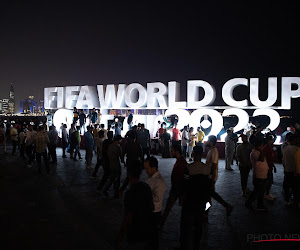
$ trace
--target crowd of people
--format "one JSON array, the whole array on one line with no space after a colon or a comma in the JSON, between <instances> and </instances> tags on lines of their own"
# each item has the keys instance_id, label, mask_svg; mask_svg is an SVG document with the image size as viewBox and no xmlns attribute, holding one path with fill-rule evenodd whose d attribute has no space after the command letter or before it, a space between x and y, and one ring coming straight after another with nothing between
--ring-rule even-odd
<instances>
[{"instance_id":1,"label":"crowd of people","mask_svg":"<svg viewBox=\"0 0 300 250\"><path fill-rule=\"evenodd\" d=\"M81 159L81 145L85 150L85 161L87 170L92 170L91 179L98 179L99 168L103 167L103 173L95 190L104 197L108 197L110 188L113 187L113 199L124 199L124 218L114 248L119 249L125 236L130 249L159 249L159 243L160 231L164 226L170 212L177 200L181 207L180 242L183 249L199 249L207 243L202 236L209 214L209 209L213 198L223 206L228 217L232 213L233 207L218 194L215 185L218 179L219 161L219 153L216 146L217 136L210 135L204 144L205 135L200 126L195 133L193 128L186 126L180 131L175 122L170 134L163 122L157 132L160 143L160 152L163 157L172 157L176 159L171 175L171 188L164 208L162 203L166 190L166 183L159 170L159 163L156 156L151 156L151 140L149 130L142 124L132 126L132 114L128 112L130 118L128 123L129 129L123 139L120 134L118 121L113 121L117 124L115 129L107 128L102 124L97 122L101 115L90 122L83 136L79 135L83 127L76 122L81 119L78 111L74 107L74 117L72 125L67 132L67 124L62 124L58 131L54 125L50 126L48 131L45 123L40 124L28 123L21 124L13 123L8 128L5 123L0 123L0 144L4 153L6 153L6 140L8 136L12 144L12 155L16 155L17 147L20 152L20 158L27 162L26 167L31 168L35 159L38 167L38 172L42 175L42 156L47 174L51 173L51 164L57 164L56 149L60 140L62 151L62 157L77 161ZM277 173L275 165L277 153L273 146L275 138L271 131L263 135L261 127L256 127L250 134L244 133L237 135L229 127L225 141L225 169L231 172L234 156L238 164L240 173L242 195L245 199L245 207L250 210L254 210L252 203L257 200L257 210L268 211L263 199L272 200L277 199L271 192L273 181L273 173ZM281 146L284 175L283 188L286 206L296 205L300 209L300 148L299 131L285 133L285 141ZM248 179L251 169L253 173L253 182L254 188L251 192L248 186ZM140 180L141 171L146 171L148 178L146 182ZM126 177L121 185L122 164L126 170ZM202 163L202 156L207 149L206 160ZM96 163L93 169L93 154L96 154ZM237 145L238 137L242 138L242 143Z\"/></svg>"}]
</instances>

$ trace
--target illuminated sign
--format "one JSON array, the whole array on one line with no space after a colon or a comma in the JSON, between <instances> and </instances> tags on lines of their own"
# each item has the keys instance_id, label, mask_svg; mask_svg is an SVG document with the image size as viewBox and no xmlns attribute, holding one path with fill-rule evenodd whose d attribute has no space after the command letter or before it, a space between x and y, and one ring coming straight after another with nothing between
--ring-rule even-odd
<instances>
[{"instance_id":1,"label":"illuminated sign","mask_svg":"<svg viewBox=\"0 0 300 250\"><path fill-rule=\"evenodd\" d=\"M73 107L80 109L101 109L103 123L107 124L107 120L113 119L113 116L104 114L106 109L166 109L165 115L178 115L178 128L182 128L185 125L189 124L194 127L198 127L203 116L210 116L212 123L211 134L217 135L223 127L223 120L222 116L235 115L239 118L239 123L235 126L234 131L238 131L244 128L249 122L249 114L243 109L255 109L253 116L265 115L270 117L270 124L267 126L272 130L276 129L280 121L280 117L278 113L275 109L291 109L291 99L300 97L300 77L281 77L281 106L273 106L277 100L278 94L277 92L278 80L275 76L268 78L268 96L266 100L259 99L259 78L237 78L231 79L224 84L222 88L222 100L229 106L212 106L215 100L216 94L215 88L208 82L201 80L191 80L187 81L186 101L180 101L180 83L173 81L169 82L168 85L158 82L147 83L146 88L139 83L125 84L115 84L91 86L73 86L44 88L44 101L45 109L65 109L59 112L59 117L64 116L64 119L69 122ZM239 86L243 86L249 88L249 100L235 100L233 96L234 89ZM151 131L157 128L153 128L158 121L156 116L140 116L139 120L146 124ZM200 87L204 91L204 95L202 99L199 98L199 91ZM214 109L225 109L222 115ZM194 109L191 114L185 109Z\"/></svg>"}]
</instances>

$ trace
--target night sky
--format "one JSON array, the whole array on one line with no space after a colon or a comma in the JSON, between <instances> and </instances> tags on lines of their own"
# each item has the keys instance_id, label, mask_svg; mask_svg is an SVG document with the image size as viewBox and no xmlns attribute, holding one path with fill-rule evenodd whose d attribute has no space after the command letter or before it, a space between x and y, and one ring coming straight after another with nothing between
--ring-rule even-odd
<instances>
[{"instance_id":1,"label":"night sky","mask_svg":"<svg viewBox=\"0 0 300 250\"><path fill-rule=\"evenodd\" d=\"M221 87L227 80L237 77L259 77L262 92L267 84L267 77L300 76L299 68L299 14L295 5L271 2L265 5L225 4L204 3L196 5L185 4L179 5L155 4L116 4L112 5L89 1L57 3L53 1L5 1L1 1L0 9L0 98L7 98L11 81L13 83L18 107L18 101L32 95L39 99L43 99L43 88L54 86L89 85L138 82L142 84L158 81L165 83L172 80L180 81L184 95L187 80L199 79L207 81L214 85L217 91L216 105L222 105L221 94ZM238 87L234 97L241 100L249 96L246 87ZM292 109L299 107L300 102L300 98L292 100ZM280 106L280 97L276 105Z\"/></svg>"}]
</instances>

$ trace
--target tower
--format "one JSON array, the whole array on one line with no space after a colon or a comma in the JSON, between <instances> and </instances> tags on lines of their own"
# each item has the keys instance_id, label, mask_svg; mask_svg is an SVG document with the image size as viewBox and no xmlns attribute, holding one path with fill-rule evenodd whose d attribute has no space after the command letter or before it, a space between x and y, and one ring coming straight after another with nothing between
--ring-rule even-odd
<instances>
[{"instance_id":1,"label":"tower","mask_svg":"<svg viewBox=\"0 0 300 250\"><path fill-rule=\"evenodd\" d=\"M15 100L14 89L13 87L11 82L11 84L9 94L8 112L14 114L15 112Z\"/></svg>"}]
</instances>

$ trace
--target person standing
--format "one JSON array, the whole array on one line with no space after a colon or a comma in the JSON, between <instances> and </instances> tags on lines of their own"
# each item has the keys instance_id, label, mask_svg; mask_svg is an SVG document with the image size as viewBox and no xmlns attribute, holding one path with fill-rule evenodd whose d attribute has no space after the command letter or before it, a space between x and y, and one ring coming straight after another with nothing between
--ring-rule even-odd
<instances>
[{"instance_id":1,"label":"person standing","mask_svg":"<svg viewBox=\"0 0 300 250\"><path fill-rule=\"evenodd\" d=\"M32 166L32 163L34 159L34 138L36 133L37 132L33 130L33 127L30 123L26 132L26 137L25 141L26 145L25 148L26 154L28 157L28 163L26 167L29 168L33 167Z\"/></svg>"},{"instance_id":2,"label":"person standing","mask_svg":"<svg viewBox=\"0 0 300 250\"><path fill-rule=\"evenodd\" d=\"M26 159L25 156L25 132L23 127L21 127L20 130L19 135L20 151L20 156L22 159Z\"/></svg>"},{"instance_id":3,"label":"person standing","mask_svg":"<svg viewBox=\"0 0 300 250\"><path fill-rule=\"evenodd\" d=\"M290 201L290 188L292 191L292 193L295 198L296 196L296 180L294 175L295 171L295 167L296 165L294 156L296 151L297 151L296 140L297 139L295 135L289 132L289 136L286 136L288 144L283 150L283 154L282 161L284 169L284 178L283 187L285 195L285 202L286 206L290 206L292 204Z\"/></svg>"},{"instance_id":4,"label":"person standing","mask_svg":"<svg viewBox=\"0 0 300 250\"><path fill-rule=\"evenodd\" d=\"M69 130L69 135L68 140L69 138L68 143L69 145L70 159L73 159L74 148L71 146L71 141L72 135L76 130L74 122L73 124L72 122L71 127Z\"/></svg>"},{"instance_id":5,"label":"person standing","mask_svg":"<svg viewBox=\"0 0 300 250\"><path fill-rule=\"evenodd\" d=\"M137 167L142 168L141 164L143 155L142 149L140 145L136 140L136 134L131 132L128 136L127 141L122 150L122 152L121 161L124 162L125 154L126 156L126 162L125 166L128 172L128 168L135 167ZM123 192L126 188L129 182L128 177L126 177L123 183L119 192L119 196L121 197Z\"/></svg>"},{"instance_id":6,"label":"person standing","mask_svg":"<svg viewBox=\"0 0 300 250\"><path fill-rule=\"evenodd\" d=\"M46 168L47 174L50 174L50 169L47 152L47 146L50 142L48 136L46 132L42 126L39 126L38 131L34 138L34 142L35 146L36 157L38 168L39 174L42 174L41 167L41 157L43 157L45 166Z\"/></svg>"},{"instance_id":7,"label":"person standing","mask_svg":"<svg viewBox=\"0 0 300 250\"><path fill-rule=\"evenodd\" d=\"M0 126L0 145L2 145L2 150L4 155L6 152L6 129L4 124L3 122Z\"/></svg>"},{"instance_id":8,"label":"person standing","mask_svg":"<svg viewBox=\"0 0 300 250\"><path fill-rule=\"evenodd\" d=\"M141 124L141 129L137 131L138 141L142 148L143 152L142 161L142 166L144 162L144 155L146 154L148 159L150 156L150 147L151 143L150 134L148 129L146 129L144 124Z\"/></svg>"},{"instance_id":9,"label":"person standing","mask_svg":"<svg viewBox=\"0 0 300 250\"><path fill-rule=\"evenodd\" d=\"M274 138L272 135L268 135L266 138L267 143L263 148L263 152L268 164L269 170L268 168L268 173L266 187L265 191L266 191L265 195L265 199L269 200L273 200L277 197L269 192L272 186L273 182L273 170L275 174L276 172L276 168L274 164L275 160L277 159L277 155L275 150L273 148Z\"/></svg>"},{"instance_id":10,"label":"person standing","mask_svg":"<svg viewBox=\"0 0 300 250\"><path fill-rule=\"evenodd\" d=\"M192 159L192 155L193 149L195 145L195 136L193 127L191 127L189 131L189 142L188 147L189 161L190 161L194 160Z\"/></svg>"},{"instance_id":11,"label":"person standing","mask_svg":"<svg viewBox=\"0 0 300 250\"><path fill-rule=\"evenodd\" d=\"M197 146L201 146L203 149L203 153L205 150L205 149L203 141L204 140L205 134L201 129L201 127L197 127L196 140L196 144Z\"/></svg>"},{"instance_id":12,"label":"person standing","mask_svg":"<svg viewBox=\"0 0 300 250\"><path fill-rule=\"evenodd\" d=\"M133 116L131 110L128 110L127 114L127 118L128 130L131 130L133 123Z\"/></svg>"},{"instance_id":13,"label":"person standing","mask_svg":"<svg viewBox=\"0 0 300 250\"><path fill-rule=\"evenodd\" d=\"M52 160L53 161L49 162L53 164L57 162L56 148L57 146L58 137L58 133L54 125L53 125L49 127L48 137L50 142L48 145L49 155L51 156Z\"/></svg>"},{"instance_id":14,"label":"person standing","mask_svg":"<svg viewBox=\"0 0 300 250\"><path fill-rule=\"evenodd\" d=\"M94 146L94 139L92 133L93 127L88 125L87 130L84 134L84 140L86 152L86 157L85 155L86 162L87 164L86 169L91 170L93 169L91 165L92 165L93 150Z\"/></svg>"},{"instance_id":15,"label":"person standing","mask_svg":"<svg viewBox=\"0 0 300 250\"><path fill-rule=\"evenodd\" d=\"M153 211L155 227L154 244L153 243L154 247L153 249L159 249L159 231L161 219L162 203L165 191L166 191L166 186L165 182L158 169L158 161L154 156L150 156L152 157L148 158L144 161L144 165L145 171L149 177L146 182L150 187L152 192L152 196L154 204L154 209Z\"/></svg>"},{"instance_id":16,"label":"person standing","mask_svg":"<svg viewBox=\"0 0 300 250\"><path fill-rule=\"evenodd\" d=\"M162 158L169 158L171 157L170 152L170 143L171 137L169 133L168 134L167 129L164 129L164 133L162 135L162 141L163 139L162 148Z\"/></svg>"},{"instance_id":17,"label":"person standing","mask_svg":"<svg viewBox=\"0 0 300 250\"><path fill-rule=\"evenodd\" d=\"M115 118L115 119L112 125L115 131L115 132L114 136L121 135L121 131L122 125L118 118Z\"/></svg>"},{"instance_id":18,"label":"person standing","mask_svg":"<svg viewBox=\"0 0 300 250\"><path fill-rule=\"evenodd\" d=\"M211 196L223 206L226 208L227 217L228 216L230 215L233 209L233 207L224 200L223 199L215 190L215 184L218 178L218 164L219 156L218 151L216 147L217 138L213 135L209 135L206 145L209 149L209 150L206 157L206 164L210 169L211 167L211 181L212 183Z\"/></svg>"},{"instance_id":19,"label":"person standing","mask_svg":"<svg viewBox=\"0 0 300 250\"><path fill-rule=\"evenodd\" d=\"M181 147L179 146L172 146L171 149L171 156L176 159L176 161L171 174L171 187L167 201L161 220L161 227L163 226L169 214L177 199L179 199L182 195L183 191L184 179L184 170L187 164L187 163L184 157L182 156L181 151Z\"/></svg>"},{"instance_id":20,"label":"person standing","mask_svg":"<svg viewBox=\"0 0 300 250\"><path fill-rule=\"evenodd\" d=\"M66 149L68 146L68 139L67 126L68 125L64 124L62 126L62 139L61 137L62 142L62 146L63 156L61 157L66 158L67 158L66 153L65 154Z\"/></svg>"},{"instance_id":21,"label":"person standing","mask_svg":"<svg viewBox=\"0 0 300 250\"><path fill-rule=\"evenodd\" d=\"M186 157L187 149L189 141L188 130L187 126L184 126L184 129L182 133L181 143L182 149L182 154L185 159Z\"/></svg>"},{"instance_id":22,"label":"person standing","mask_svg":"<svg viewBox=\"0 0 300 250\"><path fill-rule=\"evenodd\" d=\"M73 156L73 161L75 161L76 163L77 159L76 158L78 154L79 159L83 159L81 157L80 149L80 145L81 139L79 131L75 130L77 131L73 132L70 138L70 150L72 150L72 153L75 149L74 158Z\"/></svg>"},{"instance_id":23,"label":"person standing","mask_svg":"<svg viewBox=\"0 0 300 250\"><path fill-rule=\"evenodd\" d=\"M79 118L79 114L77 109L75 106L73 109L73 122L71 122L75 125L73 126L76 126L76 124Z\"/></svg>"},{"instance_id":24,"label":"person standing","mask_svg":"<svg viewBox=\"0 0 300 250\"><path fill-rule=\"evenodd\" d=\"M80 131L82 135L82 127L83 129L83 133L84 133L86 132L85 127L86 119L86 115L85 115L83 110L82 109L79 115L79 117Z\"/></svg>"},{"instance_id":25,"label":"person standing","mask_svg":"<svg viewBox=\"0 0 300 250\"><path fill-rule=\"evenodd\" d=\"M108 132L105 128L104 124L100 124L100 131L101 129L104 133L104 139L105 141L108 137L107 134Z\"/></svg>"},{"instance_id":26,"label":"person standing","mask_svg":"<svg viewBox=\"0 0 300 250\"><path fill-rule=\"evenodd\" d=\"M17 124L15 122L12 127L10 129L10 135L11 141L13 145L12 154L13 155L15 156L16 155L16 151L18 139L18 132L16 126L17 128Z\"/></svg>"},{"instance_id":27,"label":"person standing","mask_svg":"<svg viewBox=\"0 0 300 250\"><path fill-rule=\"evenodd\" d=\"M172 135L172 145L179 145L181 136L181 132L180 131L177 127L177 123L175 123L174 126L175 127L171 129Z\"/></svg>"},{"instance_id":28,"label":"person standing","mask_svg":"<svg viewBox=\"0 0 300 250\"><path fill-rule=\"evenodd\" d=\"M231 163L232 163L235 150L235 143L233 139L232 140L233 131L230 129L228 129L227 132L227 136L225 138L225 169L228 170L234 170L231 167Z\"/></svg>"},{"instance_id":29,"label":"person standing","mask_svg":"<svg viewBox=\"0 0 300 250\"><path fill-rule=\"evenodd\" d=\"M266 159L263 153L263 141L259 139L258 138L255 142L255 149L253 149L250 156L251 162L253 169L253 181L254 189L245 203L246 208L250 210L255 210L252 206L252 202L256 199L257 199L257 209L260 210L265 211L268 209L264 206L263 202L268 172L268 164Z\"/></svg>"},{"instance_id":30,"label":"person standing","mask_svg":"<svg viewBox=\"0 0 300 250\"><path fill-rule=\"evenodd\" d=\"M120 249L122 240L126 236L128 245L126 249L155 249L153 245L154 241L155 223L154 225L153 213L154 207L151 189L148 184L139 180L141 172L141 168L131 168L128 173L130 188L125 194L124 201L124 214L122 223L115 244L114 249Z\"/></svg>"},{"instance_id":31,"label":"person standing","mask_svg":"<svg viewBox=\"0 0 300 250\"><path fill-rule=\"evenodd\" d=\"M101 117L102 115L100 110L98 110L97 113L97 124L99 125L101 122Z\"/></svg>"},{"instance_id":32,"label":"person standing","mask_svg":"<svg viewBox=\"0 0 300 250\"><path fill-rule=\"evenodd\" d=\"M95 125L97 123L98 115L95 109L94 107L90 115L92 117L90 117L92 125Z\"/></svg>"},{"instance_id":33,"label":"person standing","mask_svg":"<svg viewBox=\"0 0 300 250\"><path fill-rule=\"evenodd\" d=\"M247 137L245 134L241 134L242 141L243 143L238 146L237 149L237 158L239 162L239 168L241 181L242 193L243 197L246 197L247 193L250 191L247 187L249 173L251 168L252 168L250 159L250 155L253 147L252 146L249 142Z\"/></svg>"}]
</instances>

